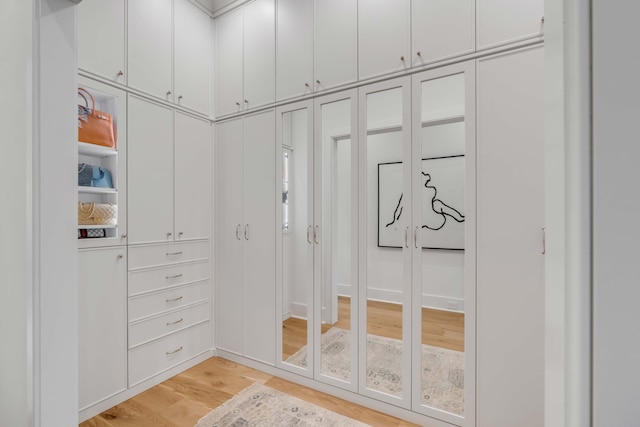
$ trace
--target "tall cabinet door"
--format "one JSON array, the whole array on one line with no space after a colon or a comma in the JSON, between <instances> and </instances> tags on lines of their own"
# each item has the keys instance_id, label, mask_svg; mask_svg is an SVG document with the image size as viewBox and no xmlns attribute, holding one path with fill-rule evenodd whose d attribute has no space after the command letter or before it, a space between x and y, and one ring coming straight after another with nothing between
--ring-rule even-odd
<instances>
[{"instance_id":1,"label":"tall cabinet door","mask_svg":"<svg viewBox=\"0 0 640 427\"><path fill-rule=\"evenodd\" d=\"M243 231L245 242L245 264L244 273L245 293L244 297L245 313L245 355L272 365L275 363L275 345L276 341L275 326L276 289L275 284L275 211L276 207L275 174L275 112L271 110L254 116L246 117L244 125L244 183L243 188L245 225Z\"/></svg>"},{"instance_id":2,"label":"tall cabinet door","mask_svg":"<svg viewBox=\"0 0 640 427\"><path fill-rule=\"evenodd\" d=\"M80 3L77 7L78 15L78 68L98 75L110 80L124 83L125 59L125 0L101 0Z\"/></svg>"},{"instance_id":3,"label":"tall cabinet door","mask_svg":"<svg viewBox=\"0 0 640 427\"><path fill-rule=\"evenodd\" d=\"M358 6L359 58L359 69L360 79L365 79L405 69L410 66L410 0L359 0Z\"/></svg>"},{"instance_id":4,"label":"tall cabinet door","mask_svg":"<svg viewBox=\"0 0 640 427\"><path fill-rule=\"evenodd\" d=\"M172 93L172 0L136 0L128 2L128 85L161 98L173 100Z\"/></svg>"},{"instance_id":5,"label":"tall cabinet door","mask_svg":"<svg viewBox=\"0 0 640 427\"><path fill-rule=\"evenodd\" d=\"M315 68L316 90L334 87L356 81L357 77L358 53L357 44L358 36L357 32L358 24L358 0L315 0Z\"/></svg>"},{"instance_id":6,"label":"tall cabinet door","mask_svg":"<svg viewBox=\"0 0 640 427\"><path fill-rule=\"evenodd\" d=\"M277 79L276 83L277 101L312 92L314 87L313 74L313 0L278 0L277 15Z\"/></svg>"},{"instance_id":7,"label":"tall cabinet door","mask_svg":"<svg viewBox=\"0 0 640 427\"><path fill-rule=\"evenodd\" d=\"M217 347L240 355L244 355L244 314L246 309L245 302L244 282L243 189L244 180L243 119L242 118L216 124L216 207L216 285L216 333Z\"/></svg>"},{"instance_id":8,"label":"tall cabinet door","mask_svg":"<svg viewBox=\"0 0 640 427\"><path fill-rule=\"evenodd\" d=\"M485 49L542 35L543 25L542 19L544 15L544 0L526 0L522 1L502 0L477 0L477 31L478 35L477 46L478 50Z\"/></svg>"},{"instance_id":9,"label":"tall cabinet door","mask_svg":"<svg viewBox=\"0 0 640 427\"><path fill-rule=\"evenodd\" d=\"M79 386L79 407L81 411L89 406L125 390L127 386L127 320L126 267L127 263L125 246L95 250L79 250L78 255L78 302Z\"/></svg>"},{"instance_id":10,"label":"tall cabinet door","mask_svg":"<svg viewBox=\"0 0 640 427\"><path fill-rule=\"evenodd\" d=\"M251 108L271 103L275 100L275 5L274 0L256 0L244 6L244 95L244 108Z\"/></svg>"},{"instance_id":11,"label":"tall cabinet door","mask_svg":"<svg viewBox=\"0 0 640 427\"><path fill-rule=\"evenodd\" d=\"M128 213L129 244L172 241L174 225L173 198L173 110L129 94L128 103Z\"/></svg>"},{"instance_id":12,"label":"tall cabinet door","mask_svg":"<svg viewBox=\"0 0 640 427\"><path fill-rule=\"evenodd\" d=\"M181 113L175 112L175 156L174 160L175 170L175 236L177 240L204 238L210 238L211 210L211 151L210 122Z\"/></svg>"},{"instance_id":13,"label":"tall cabinet door","mask_svg":"<svg viewBox=\"0 0 640 427\"><path fill-rule=\"evenodd\" d=\"M544 407L544 344L545 340L544 317L544 257L542 253L544 218L544 52L541 46L477 61L478 98L477 212L477 327L477 421L478 427L499 426L539 426L544 424L544 414L538 409ZM518 393L512 393L513 378L518 378ZM495 354L504 354L510 357L496 358Z\"/></svg>"},{"instance_id":14,"label":"tall cabinet door","mask_svg":"<svg viewBox=\"0 0 640 427\"><path fill-rule=\"evenodd\" d=\"M211 74L211 42L210 17L186 0L174 0L174 29L175 33L174 40L174 79L175 99L177 103L187 108L209 115L209 101Z\"/></svg>"},{"instance_id":15,"label":"tall cabinet door","mask_svg":"<svg viewBox=\"0 0 640 427\"><path fill-rule=\"evenodd\" d=\"M217 116L222 116L239 111L243 102L243 10L239 9L215 20L216 28L216 65L215 112Z\"/></svg>"},{"instance_id":16,"label":"tall cabinet door","mask_svg":"<svg viewBox=\"0 0 640 427\"><path fill-rule=\"evenodd\" d=\"M411 61L414 66L418 66L427 63L473 52L475 45L475 0L412 0L411 25L412 42Z\"/></svg>"}]
</instances>

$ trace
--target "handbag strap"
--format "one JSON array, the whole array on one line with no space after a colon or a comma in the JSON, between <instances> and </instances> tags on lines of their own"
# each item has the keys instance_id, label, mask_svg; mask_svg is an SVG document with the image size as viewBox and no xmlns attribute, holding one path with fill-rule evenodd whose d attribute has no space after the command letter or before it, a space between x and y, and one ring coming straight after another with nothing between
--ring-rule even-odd
<instances>
[{"instance_id":1,"label":"handbag strap","mask_svg":"<svg viewBox=\"0 0 640 427\"><path fill-rule=\"evenodd\" d=\"M91 109L92 113L92 115L95 114L95 101L93 97L90 92L86 89L81 87L78 87L78 93L85 101L86 106ZM91 106L89 106L88 98L89 99L91 100Z\"/></svg>"},{"instance_id":2,"label":"handbag strap","mask_svg":"<svg viewBox=\"0 0 640 427\"><path fill-rule=\"evenodd\" d=\"M95 209L95 203L91 202L89 203L85 203L79 202L78 206L79 216L83 219L88 219L92 217Z\"/></svg>"}]
</instances>

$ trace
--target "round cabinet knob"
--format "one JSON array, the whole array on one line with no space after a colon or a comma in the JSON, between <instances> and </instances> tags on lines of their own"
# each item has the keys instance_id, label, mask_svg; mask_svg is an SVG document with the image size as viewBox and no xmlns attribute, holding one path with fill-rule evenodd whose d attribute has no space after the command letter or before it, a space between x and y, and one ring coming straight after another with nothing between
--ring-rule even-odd
<instances>
[{"instance_id":1,"label":"round cabinet knob","mask_svg":"<svg viewBox=\"0 0 640 427\"><path fill-rule=\"evenodd\" d=\"M122 254L118 254L118 259L120 259L124 258L124 255Z\"/></svg>"},{"instance_id":2,"label":"round cabinet knob","mask_svg":"<svg viewBox=\"0 0 640 427\"><path fill-rule=\"evenodd\" d=\"M172 94L172 92L171 91L167 91L166 94L168 96Z\"/></svg>"},{"instance_id":3,"label":"round cabinet knob","mask_svg":"<svg viewBox=\"0 0 640 427\"><path fill-rule=\"evenodd\" d=\"M244 103L248 105L249 103L249 101L245 99L244 102Z\"/></svg>"},{"instance_id":4,"label":"round cabinet knob","mask_svg":"<svg viewBox=\"0 0 640 427\"><path fill-rule=\"evenodd\" d=\"M183 99L183 96L181 95L179 95L178 98L179 101Z\"/></svg>"},{"instance_id":5,"label":"round cabinet knob","mask_svg":"<svg viewBox=\"0 0 640 427\"><path fill-rule=\"evenodd\" d=\"M421 57L421 52L420 51L416 51L418 52L416 53L418 57Z\"/></svg>"},{"instance_id":6,"label":"round cabinet knob","mask_svg":"<svg viewBox=\"0 0 640 427\"><path fill-rule=\"evenodd\" d=\"M545 22L545 18L543 15L541 18L541 24L544 24Z\"/></svg>"},{"instance_id":7,"label":"round cabinet knob","mask_svg":"<svg viewBox=\"0 0 640 427\"><path fill-rule=\"evenodd\" d=\"M238 102L235 103L239 108L240 104L239 102Z\"/></svg>"},{"instance_id":8,"label":"round cabinet knob","mask_svg":"<svg viewBox=\"0 0 640 427\"><path fill-rule=\"evenodd\" d=\"M167 232L167 237L168 237L172 236L172 232Z\"/></svg>"},{"instance_id":9,"label":"round cabinet knob","mask_svg":"<svg viewBox=\"0 0 640 427\"><path fill-rule=\"evenodd\" d=\"M405 57L403 56L400 57L400 58L403 63L405 61Z\"/></svg>"},{"instance_id":10,"label":"round cabinet knob","mask_svg":"<svg viewBox=\"0 0 640 427\"><path fill-rule=\"evenodd\" d=\"M122 234L121 237L122 238L124 239L127 238L127 234L125 233L126 234Z\"/></svg>"},{"instance_id":11,"label":"round cabinet knob","mask_svg":"<svg viewBox=\"0 0 640 427\"><path fill-rule=\"evenodd\" d=\"M184 233L182 232L180 232L178 233L179 237L182 237Z\"/></svg>"},{"instance_id":12,"label":"round cabinet knob","mask_svg":"<svg viewBox=\"0 0 640 427\"><path fill-rule=\"evenodd\" d=\"M119 77L124 75L124 72L121 70L119 70L117 74L118 77L119 75Z\"/></svg>"},{"instance_id":13,"label":"round cabinet knob","mask_svg":"<svg viewBox=\"0 0 640 427\"><path fill-rule=\"evenodd\" d=\"M308 83L305 83L305 87L309 88L310 87Z\"/></svg>"},{"instance_id":14,"label":"round cabinet knob","mask_svg":"<svg viewBox=\"0 0 640 427\"><path fill-rule=\"evenodd\" d=\"M321 84L320 80L316 80L316 84L320 85Z\"/></svg>"}]
</instances>

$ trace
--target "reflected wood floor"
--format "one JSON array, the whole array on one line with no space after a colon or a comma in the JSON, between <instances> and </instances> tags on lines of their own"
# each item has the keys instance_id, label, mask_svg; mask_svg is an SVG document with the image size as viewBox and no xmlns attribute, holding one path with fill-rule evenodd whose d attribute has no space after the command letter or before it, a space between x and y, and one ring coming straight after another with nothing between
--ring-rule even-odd
<instances>
[{"instance_id":1,"label":"reflected wood floor","mask_svg":"<svg viewBox=\"0 0 640 427\"><path fill-rule=\"evenodd\" d=\"M218 357L214 357L82 423L79 427L193 427L199 419L253 383L257 382L343 415L374 426L411 427L415 425L390 416L284 380L239 364Z\"/></svg>"},{"instance_id":2,"label":"reflected wood floor","mask_svg":"<svg viewBox=\"0 0 640 427\"><path fill-rule=\"evenodd\" d=\"M459 351L464 351L464 313L452 312L427 308L422 308L422 343L428 345ZM368 326L368 333L390 338L401 339L402 335L402 305L377 301L368 301ZM283 359L288 358L307 344L306 320L295 318L289 318L283 322ZM350 330L350 298L341 296L338 299L338 321L333 325L322 324L322 334L334 327Z\"/></svg>"}]
</instances>

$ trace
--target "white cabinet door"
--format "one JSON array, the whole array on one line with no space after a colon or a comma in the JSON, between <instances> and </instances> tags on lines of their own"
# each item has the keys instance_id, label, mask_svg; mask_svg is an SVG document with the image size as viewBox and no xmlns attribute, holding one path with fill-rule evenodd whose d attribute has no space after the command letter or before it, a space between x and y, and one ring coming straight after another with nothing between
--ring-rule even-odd
<instances>
[{"instance_id":1,"label":"white cabinet door","mask_svg":"<svg viewBox=\"0 0 640 427\"><path fill-rule=\"evenodd\" d=\"M216 230L216 320L216 342L217 347L240 355L244 354L244 322L245 302L244 283L243 188L244 171L243 156L243 118L221 123L216 125ZM248 294L246 298L254 298Z\"/></svg>"},{"instance_id":2,"label":"white cabinet door","mask_svg":"<svg viewBox=\"0 0 640 427\"><path fill-rule=\"evenodd\" d=\"M211 216L211 152L210 123L181 113L175 112L175 197L175 226L176 240L203 238L210 238Z\"/></svg>"},{"instance_id":3,"label":"white cabinet door","mask_svg":"<svg viewBox=\"0 0 640 427\"><path fill-rule=\"evenodd\" d=\"M475 47L475 0L412 0L412 21L411 25L412 41L411 61L415 67L423 64L472 52Z\"/></svg>"},{"instance_id":4,"label":"white cabinet door","mask_svg":"<svg viewBox=\"0 0 640 427\"><path fill-rule=\"evenodd\" d=\"M313 92L315 84L313 80L313 0L278 0L277 15L277 62L276 66L277 74L276 88L278 100L285 99Z\"/></svg>"},{"instance_id":5,"label":"white cabinet door","mask_svg":"<svg viewBox=\"0 0 640 427\"><path fill-rule=\"evenodd\" d=\"M477 12L478 32L477 49L481 50L537 36L542 34L542 18L544 14L544 0L522 0L518 1L508 0L477 0Z\"/></svg>"},{"instance_id":6,"label":"white cabinet door","mask_svg":"<svg viewBox=\"0 0 640 427\"><path fill-rule=\"evenodd\" d=\"M275 101L275 9L274 0L256 0L243 8L244 18L244 97L243 101L245 109L252 108L271 103ZM223 79L221 84L225 84Z\"/></svg>"},{"instance_id":7,"label":"white cabinet door","mask_svg":"<svg viewBox=\"0 0 640 427\"><path fill-rule=\"evenodd\" d=\"M127 383L127 342L126 247L115 247L114 248L95 250L82 250L78 252L78 306L79 405L81 411L89 406L126 389Z\"/></svg>"},{"instance_id":8,"label":"white cabinet door","mask_svg":"<svg viewBox=\"0 0 640 427\"><path fill-rule=\"evenodd\" d=\"M210 17L186 0L175 0L174 7L174 77L175 101L185 107L208 115L210 102L211 44Z\"/></svg>"},{"instance_id":9,"label":"white cabinet door","mask_svg":"<svg viewBox=\"0 0 640 427\"><path fill-rule=\"evenodd\" d=\"M545 333L543 320L545 311L544 284L544 258L542 251L544 219L544 50L539 47L478 61L477 73L477 239L477 324L477 416L477 426L544 426L544 414L538 409L544 406L544 351ZM515 394L508 390L517 376L519 392ZM508 354L509 358L495 358L496 354Z\"/></svg>"},{"instance_id":10,"label":"white cabinet door","mask_svg":"<svg viewBox=\"0 0 640 427\"><path fill-rule=\"evenodd\" d=\"M315 0L315 78L321 83L317 83L316 90L332 87L357 81L357 64L358 58L357 45L358 5L357 0Z\"/></svg>"},{"instance_id":11,"label":"white cabinet door","mask_svg":"<svg viewBox=\"0 0 640 427\"><path fill-rule=\"evenodd\" d=\"M275 365L275 344L276 340L275 325L276 290L275 285L275 220L276 198L275 153L275 116L272 110L245 119L244 128L244 189L245 247L245 268L244 272L245 294L244 302L245 308L245 355L272 365Z\"/></svg>"},{"instance_id":12,"label":"white cabinet door","mask_svg":"<svg viewBox=\"0 0 640 427\"><path fill-rule=\"evenodd\" d=\"M215 78L216 83L215 94L216 116L222 116L239 111L242 107L243 101L243 11L241 9L222 16L215 21L216 33L216 50L215 65L216 69Z\"/></svg>"},{"instance_id":13,"label":"white cabinet door","mask_svg":"<svg viewBox=\"0 0 640 427\"><path fill-rule=\"evenodd\" d=\"M124 83L125 59L125 0L95 0L80 3L77 10L78 16L78 68L120 83Z\"/></svg>"},{"instance_id":14,"label":"white cabinet door","mask_svg":"<svg viewBox=\"0 0 640 427\"><path fill-rule=\"evenodd\" d=\"M360 79L364 79L408 68L411 64L410 51L410 0L360 0L358 5L359 57L360 70L359 68Z\"/></svg>"},{"instance_id":15,"label":"white cabinet door","mask_svg":"<svg viewBox=\"0 0 640 427\"><path fill-rule=\"evenodd\" d=\"M172 101L172 0L135 0L128 3L128 85L155 96Z\"/></svg>"},{"instance_id":16,"label":"white cabinet door","mask_svg":"<svg viewBox=\"0 0 640 427\"><path fill-rule=\"evenodd\" d=\"M128 106L128 217L129 243L157 242L172 241L174 224L173 205L173 111L166 107L129 95Z\"/></svg>"}]
</instances>

